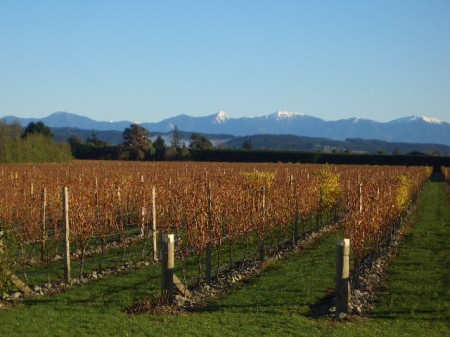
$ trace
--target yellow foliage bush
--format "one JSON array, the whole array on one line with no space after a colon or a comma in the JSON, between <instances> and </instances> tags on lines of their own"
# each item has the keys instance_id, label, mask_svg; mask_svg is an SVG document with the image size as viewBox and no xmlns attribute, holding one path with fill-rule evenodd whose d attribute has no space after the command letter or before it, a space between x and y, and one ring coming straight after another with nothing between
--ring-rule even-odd
<instances>
[{"instance_id":1,"label":"yellow foliage bush","mask_svg":"<svg viewBox=\"0 0 450 337\"><path fill-rule=\"evenodd\" d=\"M254 172L245 172L240 174L244 177L245 183L248 187L258 190L262 189L263 188L267 191L269 190L272 185L273 182L275 177L276 172L264 171L259 171L255 170Z\"/></svg>"},{"instance_id":2,"label":"yellow foliage bush","mask_svg":"<svg viewBox=\"0 0 450 337\"><path fill-rule=\"evenodd\" d=\"M341 196L342 190L340 184L339 176L337 174L333 173L327 168L316 172L320 179L320 199L322 210L329 210L337 206L339 202Z\"/></svg>"},{"instance_id":3,"label":"yellow foliage bush","mask_svg":"<svg viewBox=\"0 0 450 337\"><path fill-rule=\"evenodd\" d=\"M399 210L399 211L403 211L406 209L410 202L410 197L412 185L411 179L409 176L405 175L401 175L398 179L399 179L399 185L397 193L397 206Z\"/></svg>"}]
</instances>

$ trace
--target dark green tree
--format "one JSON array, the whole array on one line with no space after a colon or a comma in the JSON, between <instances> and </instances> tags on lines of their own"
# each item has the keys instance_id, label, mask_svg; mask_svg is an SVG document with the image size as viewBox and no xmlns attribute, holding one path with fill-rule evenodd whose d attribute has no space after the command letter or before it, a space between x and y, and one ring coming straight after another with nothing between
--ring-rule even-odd
<instances>
[{"instance_id":1,"label":"dark green tree","mask_svg":"<svg viewBox=\"0 0 450 337\"><path fill-rule=\"evenodd\" d=\"M205 150L210 149L213 147L211 141L206 137L198 133L193 133L190 138L191 142L189 146L191 149L196 150Z\"/></svg>"},{"instance_id":2,"label":"dark green tree","mask_svg":"<svg viewBox=\"0 0 450 337\"><path fill-rule=\"evenodd\" d=\"M111 144L110 142L104 141L97 137L98 136L94 133L92 133L92 137L87 137L86 140L86 144L94 146L110 146Z\"/></svg>"},{"instance_id":3,"label":"dark green tree","mask_svg":"<svg viewBox=\"0 0 450 337\"><path fill-rule=\"evenodd\" d=\"M176 125L175 125L172 133L171 146L176 148L178 151L180 148L180 136L179 131Z\"/></svg>"},{"instance_id":4,"label":"dark green tree","mask_svg":"<svg viewBox=\"0 0 450 337\"><path fill-rule=\"evenodd\" d=\"M392 153L392 155L401 155L402 153L400 149L401 148L395 148Z\"/></svg>"},{"instance_id":5,"label":"dark green tree","mask_svg":"<svg viewBox=\"0 0 450 337\"><path fill-rule=\"evenodd\" d=\"M80 150L80 148L84 146L82 139L78 136L76 135L72 135L68 138L68 142L70 146L72 155L76 158Z\"/></svg>"},{"instance_id":6,"label":"dark green tree","mask_svg":"<svg viewBox=\"0 0 450 337\"><path fill-rule=\"evenodd\" d=\"M166 147L166 145L164 140L159 134L156 139L153 144L153 145L156 150L161 149L165 149Z\"/></svg>"},{"instance_id":7,"label":"dark green tree","mask_svg":"<svg viewBox=\"0 0 450 337\"><path fill-rule=\"evenodd\" d=\"M40 134L46 137L53 138L53 133L52 133L50 128L43 123L44 122L38 121L40 122L30 122L26 128L24 130L22 134L22 138L26 138L28 135L33 134Z\"/></svg>"},{"instance_id":8,"label":"dark green tree","mask_svg":"<svg viewBox=\"0 0 450 337\"><path fill-rule=\"evenodd\" d=\"M166 149L166 145L164 140L159 134L153 144L153 145L155 149L155 159L160 160L161 160L164 158L164 154Z\"/></svg>"},{"instance_id":9,"label":"dark green tree","mask_svg":"<svg viewBox=\"0 0 450 337\"><path fill-rule=\"evenodd\" d=\"M129 128L126 128L122 134L124 141L122 145L122 158L125 159L138 160L142 160L146 158L151 156L154 152L154 148L152 144L150 139L150 135L149 131L142 127L137 124L131 124Z\"/></svg>"},{"instance_id":10,"label":"dark green tree","mask_svg":"<svg viewBox=\"0 0 450 337\"><path fill-rule=\"evenodd\" d=\"M71 135L68 139L68 142L71 147L72 147L83 144L83 142L81 138L79 136L75 135Z\"/></svg>"},{"instance_id":11,"label":"dark green tree","mask_svg":"<svg viewBox=\"0 0 450 337\"><path fill-rule=\"evenodd\" d=\"M246 139L243 143L242 148L247 150L251 150L253 148L252 144L251 139Z\"/></svg>"}]
</instances>

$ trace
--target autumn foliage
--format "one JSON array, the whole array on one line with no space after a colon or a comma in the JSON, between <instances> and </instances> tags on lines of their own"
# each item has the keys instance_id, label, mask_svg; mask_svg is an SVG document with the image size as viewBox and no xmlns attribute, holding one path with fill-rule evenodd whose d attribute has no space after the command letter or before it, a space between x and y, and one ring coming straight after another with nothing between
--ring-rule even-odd
<instances>
[{"instance_id":1,"label":"autumn foliage","mask_svg":"<svg viewBox=\"0 0 450 337\"><path fill-rule=\"evenodd\" d=\"M64 186L69 188L71 236L83 252L94 238L116 235L120 239L127 235L127 228L144 226L145 233L152 222L152 188L156 188L156 210L159 233L175 233L183 255L201 255L209 242L217 250L224 244L231 244L240 239L247 240L254 234L261 242L265 239L276 245L283 239L292 238L296 225L303 232L307 224L316 228L331 222L342 226L344 236L350 238L354 260L358 261L377 250L389 237L407 213L431 171L418 167L338 166L299 164L268 164L105 162L75 162L69 164L7 165L0 166L0 224L20 244L37 245L44 241L58 240L62 231L62 211L61 190ZM41 192L46 188L45 208Z\"/></svg>"}]
</instances>

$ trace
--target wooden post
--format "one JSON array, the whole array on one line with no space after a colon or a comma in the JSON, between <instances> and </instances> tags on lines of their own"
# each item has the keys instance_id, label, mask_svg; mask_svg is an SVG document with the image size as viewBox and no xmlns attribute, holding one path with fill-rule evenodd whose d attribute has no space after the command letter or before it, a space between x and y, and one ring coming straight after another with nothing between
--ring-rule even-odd
<instances>
[{"instance_id":1,"label":"wooden post","mask_svg":"<svg viewBox=\"0 0 450 337\"><path fill-rule=\"evenodd\" d=\"M363 201L362 186L362 182L359 182L358 187L359 204L359 212L361 213L363 210Z\"/></svg>"},{"instance_id":2,"label":"wooden post","mask_svg":"<svg viewBox=\"0 0 450 337\"><path fill-rule=\"evenodd\" d=\"M42 218L42 232L41 251L41 261L43 261L45 257L45 245L47 237L46 228L46 215L47 199L46 188L42 188L42 205L43 209Z\"/></svg>"},{"instance_id":3,"label":"wooden post","mask_svg":"<svg viewBox=\"0 0 450 337\"><path fill-rule=\"evenodd\" d=\"M299 214L299 202L297 198L297 186L295 185L296 186L293 185L294 177L295 176L291 175L289 181L290 185L291 197L295 199L295 215L293 227L293 237L292 241L295 245L296 244L298 243L299 235L299 219L300 221Z\"/></svg>"},{"instance_id":4,"label":"wooden post","mask_svg":"<svg viewBox=\"0 0 450 337\"><path fill-rule=\"evenodd\" d=\"M117 189L118 210L116 210L116 227L119 234L119 242L123 243L122 242L123 239L122 230L125 230L126 228L124 225L122 228L122 223L121 198L121 190L119 185Z\"/></svg>"},{"instance_id":5,"label":"wooden post","mask_svg":"<svg viewBox=\"0 0 450 337\"><path fill-rule=\"evenodd\" d=\"M349 309L349 298L350 294L349 287L349 263L350 243L350 239L342 239L337 241L336 248L336 256L337 260L336 269L336 314L338 317L341 312L347 314Z\"/></svg>"},{"instance_id":6,"label":"wooden post","mask_svg":"<svg viewBox=\"0 0 450 337\"><path fill-rule=\"evenodd\" d=\"M27 294L31 293L32 291L26 284L14 275L14 273L7 269L3 271L5 274L18 289L24 293ZM0 255L6 254L5 250L7 250L3 241L3 238L4 232L0 233Z\"/></svg>"},{"instance_id":7,"label":"wooden post","mask_svg":"<svg viewBox=\"0 0 450 337\"><path fill-rule=\"evenodd\" d=\"M70 285L71 281L71 277L70 244L70 235L69 212L69 201L68 188L64 187L62 191L63 195L63 208L64 230L64 239L65 237L64 244L64 270L65 282Z\"/></svg>"},{"instance_id":8,"label":"wooden post","mask_svg":"<svg viewBox=\"0 0 450 337\"><path fill-rule=\"evenodd\" d=\"M99 178L95 177L95 195L96 213L96 218L97 224L99 223L100 213L99 206L99 202L98 185L98 179Z\"/></svg>"},{"instance_id":9,"label":"wooden post","mask_svg":"<svg viewBox=\"0 0 450 337\"><path fill-rule=\"evenodd\" d=\"M163 297L166 299L169 304L173 304L174 294L174 282L173 278L174 274L174 262L175 234L164 234L162 237L162 288L161 287Z\"/></svg>"},{"instance_id":10,"label":"wooden post","mask_svg":"<svg viewBox=\"0 0 450 337\"><path fill-rule=\"evenodd\" d=\"M6 276L10 278L11 282L22 292L26 294L28 294L32 293L32 290L22 281L14 274L11 271L7 270L6 271Z\"/></svg>"},{"instance_id":11,"label":"wooden post","mask_svg":"<svg viewBox=\"0 0 450 337\"><path fill-rule=\"evenodd\" d=\"M145 254L145 248L148 235L148 226L146 226L145 216L146 212L145 207L142 207L141 210L141 224L140 235L142 239L142 243L141 258L143 261Z\"/></svg>"},{"instance_id":12,"label":"wooden post","mask_svg":"<svg viewBox=\"0 0 450 337\"><path fill-rule=\"evenodd\" d=\"M186 286L182 283L178 277L174 274L173 277L174 286L179 293L186 297L191 297L191 293Z\"/></svg>"},{"instance_id":13,"label":"wooden post","mask_svg":"<svg viewBox=\"0 0 450 337\"><path fill-rule=\"evenodd\" d=\"M209 285L211 282L212 268L212 246L211 242L212 230L212 207L211 194L211 190L209 182L208 182L207 187L207 191L208 213L208 241L206 245L206 283Z\"/></svg>"},{"instance_id":14,"label":"wooden post","mask_svg":"<svg viewBox=\"0 0 450 337\"><path fill-rule=\"evenodd\" d=\"M293 243L296 244L298 243L299 237L299 219L300 221L298 206L296 206L296 212L294 221L293 236Z\"/></svg>"},{"instance_id":15,"label":"wooden post","mask_svg":"<svg viewBox=\"0 0 450 337\"><path fill-rule=\"evenodd\" d=\"M145 233L146 235L145 226L145 207L142 207L141 210L141 224L140 235L145 241Z\"/></svg>"},{"instance_id":16,"label":"wooden post","mask_svg":"<svg viewBox=\"0 0 450 337\"><path fill-rule=\"evenodd\" d=\"M153 247L153 259L155 262L158 261L157 246L157 229L156 224L157 226L156 211L156 189L157 188L153 187L152 192L152 212L153 220L152 227Z\"/></svg>"},{"instance_id":17,"label":"wooden post","mask_svg":"<svg viewBox=\"0 0 450 337\"><path fill-rule=\"evenodd\" d=\"M265 245L264 241L265 231L265 188L263 187L261 191L262 195L262 210L261 214L262 218L262 237L260 238L259 249L259 259L262 263L265 259Z\"/></svg>"}]
</instances>

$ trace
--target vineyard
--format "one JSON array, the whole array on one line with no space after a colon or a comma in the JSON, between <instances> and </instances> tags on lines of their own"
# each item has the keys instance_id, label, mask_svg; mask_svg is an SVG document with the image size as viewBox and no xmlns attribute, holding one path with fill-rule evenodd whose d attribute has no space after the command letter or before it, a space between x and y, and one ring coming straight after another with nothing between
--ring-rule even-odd
<instances>
[{"instance_id":1,"label":"vineyard","mask_svg":"<svg viewBox=\"0 0 450 337\"><path fill-rule=\"evenodd\" d=\"M442 167L442 170L445 178L448 183L450 183L450 168L448 167Z\"/></svg>"},{"instance_id":2,"label":"vineyard","mask_svg":"<svg viewBox=\"0 0 450 337\"><path fill-rule=\"evenodd\" d=\"M165 233L175 233L177 257L184 281L189 284L207 282L224 270L245 265L247 261L256 260L263 261L265 256L301 239L307 234L328 226L350 240L354 265L353 284L357 288L359 277L375 258L382 247L389 244L393 234L409 211L431 170L417 167L381 167L286 164L143 163L105 162L77 162L68 164L24 165L2 165L0 175L1 186L0 221L3 233L1 263L3 289L14 288L7 276L9 270L29 285L69 281L64 260L65 242L70 243L66 260L70 260L76 271L75 281L80 282L122 266L155 263L160 255L160 236ZM66 223L70 225L70 230L65 230Z\"/></svg>"}]
</instances>

